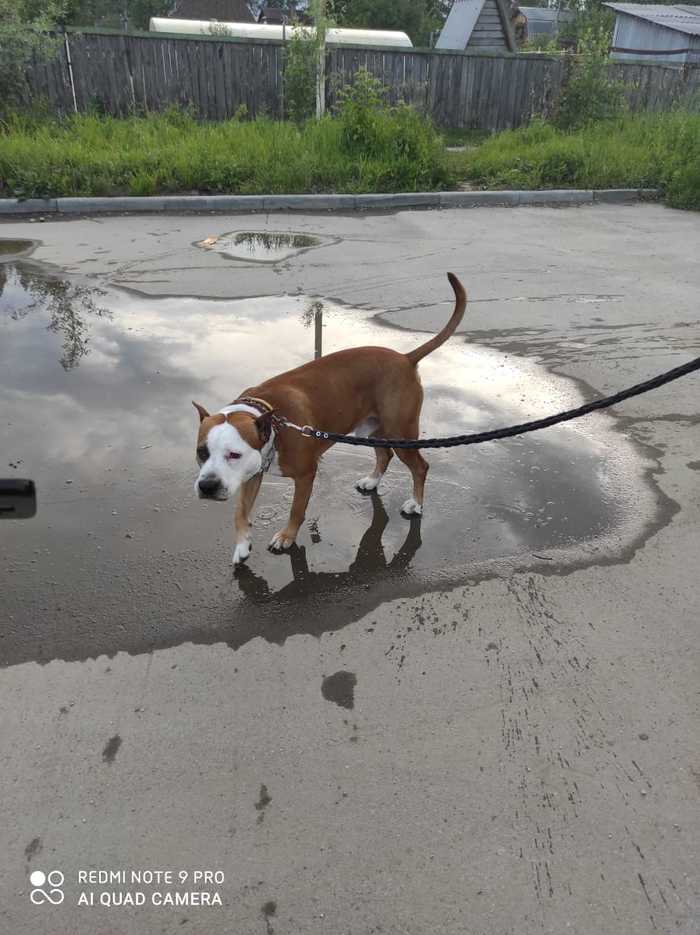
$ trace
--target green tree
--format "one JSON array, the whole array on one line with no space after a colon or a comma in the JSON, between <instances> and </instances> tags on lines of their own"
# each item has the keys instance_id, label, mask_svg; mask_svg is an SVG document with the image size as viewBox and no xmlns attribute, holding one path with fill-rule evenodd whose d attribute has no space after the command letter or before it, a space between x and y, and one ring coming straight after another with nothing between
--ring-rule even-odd
<instances>
[{"instance_id":1,"label":"green tree","mask_svg":"<svg viewBox=\"0 0 700 935\"><path fill-rule=\"evenodd\" d=\"M0 0L0 89L0 116L18 107L26 104L29 98L26 77L26 68L33 60L48 61L58 50L60 41L49 33L64 13L64 8L58 0Z\"/></svg>"},{"instance_id":2,"label":"green tree","mask_svg":"<svg viewBox=\"0 0 700 935\"><path fill-rule=\"evenodd\" d=\"M122 28L126 19L130 29L148 29L150 16L159 16L167 14L172 5L171 0L66 0L65 23L76 26L105 26L113 28Z\"/></svg>"},{"instance_id":3,"label":"green tree","mask_svg":"<svg viewBox=\"0 0 700 935\"><path fill-rule=\"evenodd\" d=\"M432 33L440 28L448 11L444 0L329 0L329 16L341 27L399 30L407 32L415 45L428 45Z\"/></svg>"}]
</instances>

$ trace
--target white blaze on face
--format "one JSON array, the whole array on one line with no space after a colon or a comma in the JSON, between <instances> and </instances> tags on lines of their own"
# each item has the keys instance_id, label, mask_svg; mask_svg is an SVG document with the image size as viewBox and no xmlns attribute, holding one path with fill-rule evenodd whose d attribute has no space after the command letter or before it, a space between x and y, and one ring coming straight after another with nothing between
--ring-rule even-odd
<instances>
[{"instance_id":1,"label":"white blaze on face","mask_svg":"<svg viewBox=\"0 0 700 935\"><path fill-rule=\"evenodd\" d=\"M229 422L216 426L209 431L206 442L210 457L201 465L200 472L195 483L195 490L198 490L199 482L204 479L218 480L222 485L216 499L226 499L235 493L242 484L260 472L262 465L261 453L249 445Z\"/></svg>"}]
</instances>

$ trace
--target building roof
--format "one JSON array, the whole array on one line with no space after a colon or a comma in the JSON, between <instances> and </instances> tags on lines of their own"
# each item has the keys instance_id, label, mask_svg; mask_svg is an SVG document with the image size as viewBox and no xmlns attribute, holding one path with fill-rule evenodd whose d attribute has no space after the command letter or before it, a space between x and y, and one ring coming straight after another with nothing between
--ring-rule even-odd
<instances>
[{"instance_id":1,"label":"building roof","mask_svg":"<svg viewBox=\"0 0 700 935\"><path fill-rule=\"evenodd\" d=\"M436 44L437 49L446 49L465 50L470 40L484 8L486 0L453 0L452 6ZM511 51L518 51L510 24L510 12L508 0L494 0L495 6L499 14L499 24L502 31L502 36L506 46Z\"/></svg>"},{"instance_id":2,"label":"building roof","mask_svg":"<svg viewBox=\"0 0 700 935\"><path fill-rule=\"evenodd\" d=\"M177 0L173 4L168 17L198 20L215 20L223 22L254 22L254 18L245 0Z\"/></svg>"},{"instance_id":3,"label":"building roof","mask_svg":"<svg viewBox=\"0 0 700 935\"><path fill-rule=\"evenodd\" d=\"M604 5L618 12L641 19L651 23L693 36L700 36L700 7L685 5L664 5L608 2Z\"/></svg>"}]
</instances>

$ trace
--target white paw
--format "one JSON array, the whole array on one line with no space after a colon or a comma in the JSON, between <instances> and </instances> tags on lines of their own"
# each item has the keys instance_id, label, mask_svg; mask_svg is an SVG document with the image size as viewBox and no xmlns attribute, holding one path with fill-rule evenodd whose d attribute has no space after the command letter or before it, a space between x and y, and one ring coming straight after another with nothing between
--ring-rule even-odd
<instances>
[{"instance_id":1,"label":"white paw","mask_svg":"<svg viewBox=\"0 0 700 935\"><path fill-rule=\"evenodd\" d=\"M289 549L294 543L295 539L291 537L284 531L280 531L274 535L269 544L268 548L270 551L277 552L283 551Z\"/></svg>"},{"instance_id":2,"label":"white paw","mask_svg":"<svg viewBox=\"0 0 700 935\"><path fill-rule=\"evenodd\" d=\"M359 480L355 485L357 490L361 492L370 492L376 490L378 487L381 479L370 475Z\"/></svg>"},{"instance_id":3,"label":"white paw","mask_svg":"<svg viewBox=\"0 0 700 935\"><path fill-rule=\"evenodd\" d=\"M244 541L237 543L234 549L232 557L232 565L235 566L246 561L250 555L252 548L252 544L250 540L244 540Z\"/></svg>"},{"instance_id":4,"label":"white paw","mask_svg":"<svg viewBox=\"0 0 700 935\"><path fill-rule=\"evenodd\" d=\"M413 498L409 498L401 507L401 513L406 516L417 515L422 515L423 509L421 505Z\"/></svg>"}]
</instances>

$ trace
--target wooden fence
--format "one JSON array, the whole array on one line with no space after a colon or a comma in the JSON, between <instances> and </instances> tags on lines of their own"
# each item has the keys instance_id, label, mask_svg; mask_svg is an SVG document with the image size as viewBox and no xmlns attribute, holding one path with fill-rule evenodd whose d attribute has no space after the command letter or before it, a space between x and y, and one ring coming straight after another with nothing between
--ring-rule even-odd
<instances>
[{"instance_id":1,"label":"wooden fence","mask_svg":"<svg viewBox=\"0 0 700 935\"><path fill-rule=\"evenodd\" d=\"M222 38L112 33L105 31L67 34L61 54L51 64L36 64L27 74L32 93L47 98L55 112L83 111L96 106L114 115L161 110L169 106L192 106L197 114L206 119L225 119L245 108L248 115L282 117L284 49L281 43L262 41L251 42ZM566 81L569 61L541 54L457 53L439 51L333 47L328 49L328 103L332 106L337 87L347 83L360 68L366 68L389 88L393 100L403 99L426 111L441 127L495 130L519 126L538 114L549 114ZM700 67L618 63L609 66L611 76L628 84L628 97L633 110L667 109L681 100L700 109Z\"/></svg>"}]
</instances>

